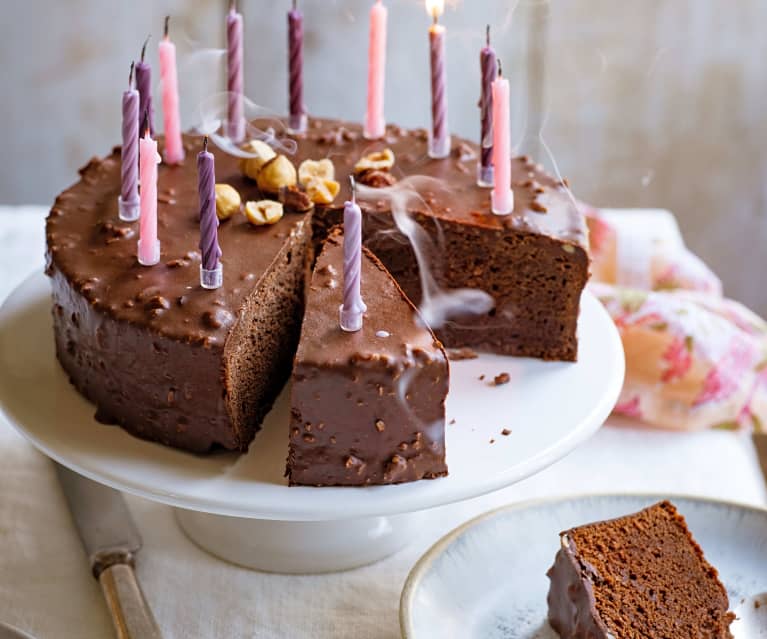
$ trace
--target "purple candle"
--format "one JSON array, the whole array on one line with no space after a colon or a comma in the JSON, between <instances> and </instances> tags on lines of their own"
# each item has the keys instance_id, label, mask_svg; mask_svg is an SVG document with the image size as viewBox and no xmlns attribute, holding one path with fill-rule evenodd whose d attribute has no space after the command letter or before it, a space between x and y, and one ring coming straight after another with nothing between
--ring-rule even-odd
<instances>
[{"instance_id":1,"label":"purple candle","mask_svg":"<svg viewBox=\"0 0 767 639\"><path fill-rule=\"evenodd\" d=\"M124 221L131 222L136 221L139 217L140 211L138 189L138 148L139 128L138 124L139 114L139 93L133 86L134 62L130 68L128 89L122 95L122 136L121 159L121 193L118 199L118 206L119 218Z\"/></svg>"},{"instance_id":2,"label":"purple candle","mask_svg":"<svg viewBox=\"0 0 767 639\"><path fill-rule=\"evenodd\" d=\"M436 2L430 7L433 23L429 30L431 81L431 94L432 128L429 141L429 155L433 158L446 158L450 152L450 136L448 130L446 58L445 47L445 28L437 23L442 10L442 3Z\"/></svg>"},{"instance_id":3,"label":"purple candle","mask_svg":"<svg viewBox=\"0 0 767 639\"><path fill-rule=\"evenodd\" d=\"M227 136L236 144L243 143L245 136L243 60L243 15L236 10L236 1L232 0L226 22L227 30L227 80L228 102Z\"/></svg>"},{"instance_id":4,"label":"purple candle","mask_svg":"<svg viewBox=\"0 0 767 639\"><path fill-rule=\"evenodd\" d=\"M288 13L288 37L289 59L289 109L290 113L289 126L292 132L305 132L307 123L306 110L303 99L303 15L297 8L296 0L293 0L293 8Z\"/></svg>"},{"instance_id":5,"label":"purple candle","mask_svg":"<svg viewBox=\"0 0 767 639\"><path fill-rule=\"evenodd\" d=\"M493 105L492 92L492 84L498 74L497 65L497 57L490 44L490 28L488 24L486 32L486 46L482 48L480 56L481 74L481 94L480 101L481 121L480 158L477 169L477 184L481 187L493 187L493 166L492 162L493 148L493 137L492 114Z\"/></svg>"},{"instance_id":6,"label":"purple candle","mask_svg":"<svg viewBox=\"0 0 767 639\"><path fill-rule=\"evenodd\" d=\"M344 242L343 303L340 309L340 326L344 331L351 332L359 331L362 327L363 321L363 314L367 309L362 299L360 291L361 280L362 234L362 216L360 207L356 202L355 192L356 188L353 176L350 176L352 191L352 200L345 203L344 212Z\"/></svg>"},{"instance_id":7,"label":"purple candle","mask_svg":"<svg viewBox=\"0 0 767 639\"><path fill-rule=\"evenodd\" d=\"M149 40L149 35L142 46L140 61L135 65L136 87L138 90L140 98L139 109L139 114L147 114L151 136L154 137L155 131L153 121L153 112L151 86L152 82L150 65L145 62L145 55L147 44Z\"/></svg>"},{"instance_id":8,"label":"purple candle","mask_svg":"<svg viewBox=\"0 0 767 639\"><path fill-rule=\"evenodd\" d=\"M208 152L208 139L206 135L203 142L203 149L198 155L197 161L198 175L198 188L200 212L200 240L199 247L201 251L200 281L203 288L214 289L222 285L223 269L220 259L222 252L218 243L218 218L216 213L215 194L215 159L212 153Z\"/></svg>"}]
</instances>

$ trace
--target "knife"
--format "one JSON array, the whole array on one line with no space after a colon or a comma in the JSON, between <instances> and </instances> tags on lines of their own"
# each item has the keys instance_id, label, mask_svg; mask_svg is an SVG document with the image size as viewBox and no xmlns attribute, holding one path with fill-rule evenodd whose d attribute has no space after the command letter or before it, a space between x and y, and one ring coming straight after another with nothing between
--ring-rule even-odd
<instances>
[{"instance_id":1,"label":"knife","mask_svg":"<svg viewBox=\"0 0 767 639\"><path fill-rule=\"evenodd\" d=\"M111 615L118 639L161 639L161 633L136 578L133 567L135 555L141 548L141 539L122 496L119 492L78 475L58 464L54 464L63 490L80 537L89 559L93 574L99 581Z\"/></svg>"}]
</instances>

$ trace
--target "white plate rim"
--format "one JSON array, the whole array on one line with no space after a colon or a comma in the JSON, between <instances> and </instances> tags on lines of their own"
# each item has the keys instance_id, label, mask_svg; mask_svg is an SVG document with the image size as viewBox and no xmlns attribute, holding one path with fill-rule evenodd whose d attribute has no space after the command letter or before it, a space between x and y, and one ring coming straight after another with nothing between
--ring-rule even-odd
<instances>
[{"instance_id":1,"label":"white plate rim","mask_svg":"<svg viewBox=\"0 0 767 639\"><path fill-rule=\"evenodd\" d=\"M288 505L278 509L272 508L268 512L245 506L221 505L220 500L198 496L192 500L186 495L179 495L151 485L144 481L139 482L102 471L94 471L62 454L29 431L12 416L0 400L0 414L28 441L38 450L53 460L88 478L111 487L149 500L184 509L236 517L263 519L317 521L351 519L372 516L393 515L414 512L476 497L504 488L533 475L561 459L586 441L601 427L611 411L622 387L625 373L625 360L619 335L603 306L589 290L584 290L581 306L590 305L594 313L601 314L611 329L604 332L602 339L613 343L608 347L611 353L610 364L619 374L614 375L604 387L600 398L568 434L532 456L482 482L480 487L474 484L451 487L451 492L434 494L426 491L418 493L416 498L395 498L382 508L379 499L372 499L373 506L352 512L337 508L327 514L306 508L298 513ZM43 277L42 272L34 271L21 282L0 304L0 319L4 314L10 301L15 301L24 289ZM367 491L402 490L404 484L392 486L307 488L311 490L334 491L338 496L349 490ZM300 490L305 487L299 487L290 490Z\"/></svg>"},{"instance_id":2,"label":"white plate rim","mask_svg":"<svg viewBox=\"0 0 767 639\"><path fill-rule=\"evenodd\" d=\"M684 500L751 511L767 517L767 507L731 500L681 493L657 492L626 492L573 493L561 496L533 498L516 503L509 504L492 509L470 519L447 533L431 546L415 563L408 574L400 597L399 620L402 639L418 639L412 624L412 613L415 594L427 572L436 559L445 552L447 548L467 531L499 515L539 506L554 506L562 503L587 499L635 498L640 500L657 501L668 500L672 502Z\"/></svg>"}]
</instances>

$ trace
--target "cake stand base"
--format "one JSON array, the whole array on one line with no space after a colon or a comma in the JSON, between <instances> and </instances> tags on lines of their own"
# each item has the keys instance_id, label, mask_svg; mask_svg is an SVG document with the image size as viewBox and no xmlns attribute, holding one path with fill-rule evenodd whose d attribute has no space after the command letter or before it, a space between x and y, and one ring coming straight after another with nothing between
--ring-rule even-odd
<instances>
[{"instance_id":1,"label":"cake stand base","mask_svg":"<svg viewBox=\"0 0 767 639\"><path fill-rule=\"evenodd\" d=\"M414 513L346 520L306 522L251 519L218 515L176 508L175 515L180 527L192 541L204 550L229 562L260 571L293 574L314 574L347 570L379 561L401 549L419 533L423 513Z\"/></svg>"}]
</instances>

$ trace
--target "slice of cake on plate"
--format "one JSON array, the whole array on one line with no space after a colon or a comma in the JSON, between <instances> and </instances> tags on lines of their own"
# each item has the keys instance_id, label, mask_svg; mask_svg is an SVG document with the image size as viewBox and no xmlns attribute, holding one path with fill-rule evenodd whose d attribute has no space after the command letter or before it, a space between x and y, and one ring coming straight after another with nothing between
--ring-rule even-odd
<instances>
[{"instance_id":1,"label":"slice of cake on plate","mask_svg":"<svg viewBox=\"0 0 767 639\"><path fill-rule=\"evenodd\" d=\"M361 330L347 333L339 326L339 308L342 304L344 259L343 236L337 229L328 238L320 255L307 294L306 309L293 374L289 456L286 473L291 485L360 485L397 483L446 475L444 436L445 420L445 400L448 390L449 374L446 354L430 329L421 323L418 312L379 260L368 251L363 249L361 269L362 293L367 309Z\"/></svg>"},{"instance_id":2,"label":"slice of cake on plate","mask_svg":"<svg viewBox=\"0 0 767 639\"><path fill-rule=\"evenodd\" d=\"M663 501L635 514L608 521L588 524L561 533L561 547L548 574L551 581L548 597L549 622L563 639L732 639L729 627L735 616L728 611L729 599L715 568L707 562L700 547L693 538L684 519L670 502Z\"/></svg>"}]
</instances>

